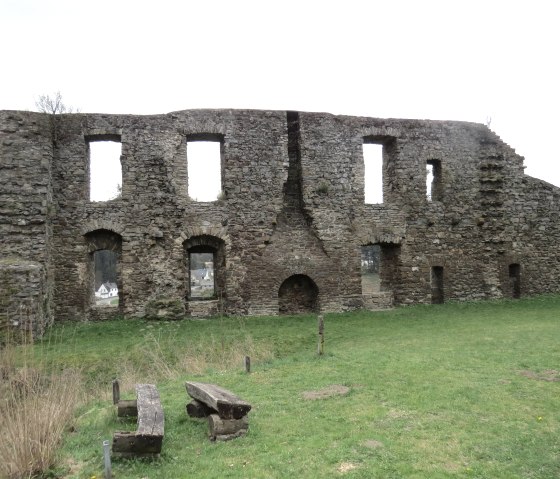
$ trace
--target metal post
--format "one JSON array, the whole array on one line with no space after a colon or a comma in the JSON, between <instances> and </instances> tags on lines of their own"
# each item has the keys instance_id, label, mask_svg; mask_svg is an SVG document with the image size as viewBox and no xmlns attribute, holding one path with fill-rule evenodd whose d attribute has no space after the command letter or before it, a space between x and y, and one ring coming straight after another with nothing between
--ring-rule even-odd
<instances>
[{"instance_id":1,"label":"metal post","mask_svg":"<svg viewBox=\"0 0 560 479\"><path fill-rule=\"evenodd\" d=\"M105 475L105 479L111 479L112 477L111 464L111 459L110 442L107 440L103 440L104 459Z\"/></svg>"}]
</instances>

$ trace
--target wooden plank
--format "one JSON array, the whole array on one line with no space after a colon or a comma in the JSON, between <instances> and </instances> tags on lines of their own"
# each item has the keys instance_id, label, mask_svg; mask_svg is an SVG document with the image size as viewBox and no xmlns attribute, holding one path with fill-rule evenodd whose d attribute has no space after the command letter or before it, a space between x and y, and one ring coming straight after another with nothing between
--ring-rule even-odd
<instances>
[{"instance_id":1,"label":"wooden plank","mask_svg":"<svg viewBox=\"0 0 560 479\"><path fill-rule=\"evenodd\" d=\"M155 385L149 384L136 384L137 399L138 419L138 428L136 434L140 436L164 436L164 418L163 409L161 405L159 393Z\"/></svg>"},{"instance_id":2,"label":"wooden plank","mask_svg":"<svg viewBox=\"0 0 560 479\"><path fill-rule=\"evenodd\" d=\"M193 382L186 382L186 388L188 393L192 398L204 403L209 407L217 412L220 418L225 419L239 419L246 415L251 410L251 405L231 392L225 389L213 384Z\"/></svg>"}]
</instances>

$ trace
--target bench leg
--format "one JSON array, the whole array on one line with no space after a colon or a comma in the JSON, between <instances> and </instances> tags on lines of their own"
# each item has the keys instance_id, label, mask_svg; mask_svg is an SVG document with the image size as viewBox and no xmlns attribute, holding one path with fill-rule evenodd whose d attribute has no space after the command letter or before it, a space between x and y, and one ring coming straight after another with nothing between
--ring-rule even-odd
<instances>
[{"instance_id":1,"label":"bench leg","mask_svg":"<svg viewBox=\"0 0 560 479\"><path fill-rule=\"evenodd\" d=\"M161 452L163 437L161 436L156 436L136 435L135 433L125 432L115 432L113 439L112 452L117 455L125 457L130 456L140 457L145 456L152 456L160 454Z\"/></svg>"},{"instance_id":2,"label":"bench leg","mask_svg":"<svg viewBox=\"0 0 560 479\"><path fill-rule=\"evenodd\" d=\"M209 434L211 440L229 440L240 436L246 434L248 427L248 420L246 416L239 419L222 419L216 414L212 414L208 416Z\"/></svg>"}]
</instances>

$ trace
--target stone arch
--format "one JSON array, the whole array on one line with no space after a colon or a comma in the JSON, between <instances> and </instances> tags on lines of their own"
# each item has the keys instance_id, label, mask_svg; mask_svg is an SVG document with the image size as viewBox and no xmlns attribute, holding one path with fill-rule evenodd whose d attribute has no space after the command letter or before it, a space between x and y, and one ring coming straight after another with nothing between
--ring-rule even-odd
<instances>
[{"instance_id":1,"label":"stone arch","mask_svg":"<svg viewBox=\"0 0 560 479\"><path fill-rule=\"evenodd\" d=\"M121 236L123 235L125 228L119 223L109 220L102 219L98 220L93 220L87 223L82 230L82 236L90 236L98 231L102 230L106 230Z\"/></svg>"},{"instance_id":2,"label":"stone arch","mask_svg":"<svg viewBox=\"0 0 560 479\"><path fill-rule=\"evenodd\" d=\"M180 233L175 242L180 245L184 245L195 238L200 238L204 237L213 238L216 240L221 241L225 246L230 247L231 243L230 238L225 227L219 227L208 224L201 224L203 225L191 226Z\"/></svg>"},{"instance_id":3,"label":"stone arch","mask_svg":"<svg viewBox=\"0 0 560 479\"><path fill-rule=\"evenodd\" d=\"M294 274L283 281L278 291L279 314L292 314L311 313L319 311L319 290L315 282L309 276L301 274Z\"/></svg>"},{"instance_id":4,"label":"stone arch","mask_svg":"<svg viewBox=\"0 0 560 479\"><path fill-rule=\"evenodd\" d=\"M116 252L120 255L122 252L122 236L118 233L110 229L100 228L84 234L89 254L99 250L107 250Z\"/></svg>"}]
</instances>

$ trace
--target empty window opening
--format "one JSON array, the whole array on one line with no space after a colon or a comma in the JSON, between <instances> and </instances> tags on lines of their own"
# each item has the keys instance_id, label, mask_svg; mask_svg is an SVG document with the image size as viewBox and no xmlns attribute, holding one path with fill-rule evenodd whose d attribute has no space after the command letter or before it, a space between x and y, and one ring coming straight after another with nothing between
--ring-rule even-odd
<instances>
[{"instance_id":1,"label":"empty window opening","mask_svg":"<svg viewBox=\"0 0 560 479\"><path fill-rule=\"evenodd\" d=\"M379 204L383 203L383 145L374 143L364 143L363 146L364 172L364 198L366 204Z\"/></svg>"},{"instance_id":2,"label":"empty window opening","mask_svg":"<svg viewBox=\"0 0 560 479\"><path fill-rule=\"evenodd\" d=\"M185 296L187 301L212 300L216 300L220 301L224 300L226 293L225 262L225 244L223 240L217 237L206 235L189 237L183 244L185 256L186 275L185 280Z\"/></svg>"},{"instance_id":3,"label":"empty window opening","mask_svg":"<svg viewBox=\"0 0 560 479\"><path fill-rule=\"evenodd\" d=\"M220 199L222 192L222 180L221 170L222 166L221 157L222 142L218 141L205 141L195 140L187 142L188 190L189 196L192 200L202 202L210 202Z\"/></svg>"},{"instance_id":4,"label":"empty window opening","mask_svg":"<svg viewBox=\"0 0 560 479\"><path fill-rule=\"evenodd\" d=\"M93 252L94 278L94 304L98 306L119 307L119 292L117 278L117 272L118 254L110 250L98 250Z\"/></svg>"},{"instance_id":5,"label":"empty window opening","mask_svg":"<svg viewBox=\"0 0 560 479\"><path fill-rule=\"evenodd\" d=\"M443 267L439 266L433 266L431 270L431 288L432 304L444 304L444 271Z\"/></svg>"},{"instance_id":6,"label":"empty window opening","mask_svg":"<svg viewBox=\"0 0 560 479\"><path fill-rule=\"evenodd\" d=\"M279 289L278 297L280 314L297 314L318 312L318 288L314 281L309 276L298 274L288 277L282 284Z\"/></svg>"},{"instance_id":7,"label":"empty window opening","mask_svg":"<svg viewBox=\"0 0 560 479\"><path fill-rule=\"evenodd\" d=\"M122 189L121 145L121 142L116 140L106 141L90 140L88 143L90 175L90 201L95 202L112 200L120 197Z\"/></svg>"},{"instance_id":8,"label":"empty window opening","mask_svg":"<svg viewBox=\"0 0 560 479\"><path fill-rule=\"evenodd\" d=\"M215 261L215 256L214 252L207 249L196 249L189 251L189 265L190 287L190 299L211 299L216 296L215 279L215 271L214 267Z\"/></svg>"},{"instance_id":9,"label":"empty window opening","mask_svg":"<svg viewBox=\"0 0 560 479\"><path fill-rule=\"evenodd\" d=\"M426 172L426 196L429 201L441 201L442 199L441 167L441 162L438 160L428 160L426 164L427 171Z\"/></svg>"},{"instance_id":10,"label":"empty window opening","mask_svg":"<svg viewBox=\"0 0 560 479\"><path fill-rule=\"evenodd\" d=\"M378 293L381 290L380 283L381 248L379 244L370 244L361 247L361 270L362 292L364 294Z\"/></svg>"},{"instance_id":11,"label":"empty window opening","mask_svg":"<svg viewBox=\"0 0 560 479\"><path fill-rule=\"evenodd\" d=\"M516 299L520 298L521 294L521 286L520 281L521 279L520 274L521 272L519 264L509 264L509 275L510 293L512 298Z\"/></svg>"}]
</instances>

